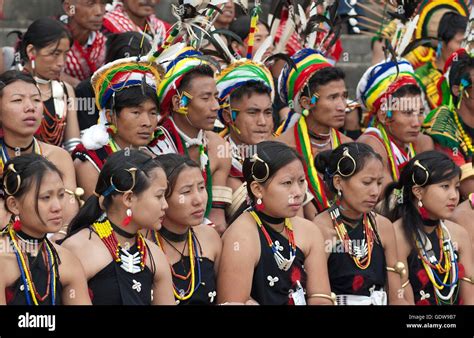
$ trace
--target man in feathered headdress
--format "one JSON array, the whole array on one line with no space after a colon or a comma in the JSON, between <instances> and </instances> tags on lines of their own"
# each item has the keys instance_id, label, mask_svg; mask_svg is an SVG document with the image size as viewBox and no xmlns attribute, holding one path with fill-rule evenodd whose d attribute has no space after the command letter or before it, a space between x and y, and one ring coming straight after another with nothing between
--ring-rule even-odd
<instances>
[{"instance_id":1,"label":"man in feathered headdress","mask_svg":"<svg viewBox=\"0 0 474 338\"><path fill-rule=\"evenodd\" d=\"M445 65L452 53L459 49L465 32L469 8L465 0L423 0L414 13L419 15L415 36L416 39L427 38L438 39L435 49L433 46L427 47L421 46L406 56L409 62L411 62L419 79L430 107L432 109L444 104L448 104L450 100L450 93L446 83L443 78L443 74L446 70Z\"/></svg>"},{"instance_id":2,"label":"man in feathered headdress","mask_svg":"<svg viewBox=\"0 0 474 338\"><path fill-rule=\"evenodd\" d=\"M136 57L131 57L110 62L96 71L91 80L95 94L96 104L100 112L100 117L97 124L85 130L82 137L82 142L73 153L75 167L79 185L84 188L86 197L93 193L99 173L109 155L118 150L128 148L145 148L153 138L153 133L158 123L158 101L156 93L158 86L162 80L164 72L163 68L155 63L149 61L147 57L140 59Z\"/></svg>"},{"instance_id":3,"label":"man in feathered headdress","mask_svg":"<svg viewBox=\"0 0 474 338\"><path fill-rule=\"evenodd\" d=\"M303 156L306 174L310 192L315 198L315 206L318 212L325 210L329 205L329 200L324 183L318 174L314 166L314 156L323 150L334 149L342 143L353 141L338 131L345 123L347 91L344 80L345 76L342 70L333 66L319 53L312 49L303 49L295 54L292 59L296 65L296 69L286 64L279 78L279 93L281 97L293 111L282 126L286 131L276 139L294 148Z\"/></svg>"},{"instance_id":4,"label":"man in feathered headdress","mask_svg":"<svg viewBox=\"0 0 474 338\"><path fill-rule=\"evenodd\" d=\"M150 148L156 154L175 153L187 155L199 164L205 178L208 197L208 203L205 214L208 219L216 225L216 229L221 233L225 230L226 224L224 210L227 204L231 203L232 190L226 186L231 164L229 147L223 139L213 132L214 125L220 105L217 98L218 94L214 77L214 71L203 57L201 53L183 44L176 44L167 51L170 55L166 67L166 73L163 80L158 89L161 114L164 116L156 133L156 137ZM176 53L170 51L175 49Z\"/></svg>"},{"instance_id":5,"label":"man in feathered headdress","mask_svg":"<svg viewBox=\"0 0 474 338\"><path fill-rule=\"evenodd\" d=\"M399 59L381 62L367 69L360 81L357 88L357 96L368 116L368 120L371 120L370 126L358 140L369 145L382 156L384 167L384 187L392 181L398 181L402 169L409 160L417 153L432 149L434 144L429 137L420 133L424 116L424 108L421 89L411 64L403 59Z\"/></svg>"},{"instance_id":6,"label":"man in feathered headdress","mask_svg":"<svg viewBox=\"0 0 474 338\"><path fill-rule=\"evenodd\" d=\"M470 193L474 192L474 170L472 164L472 158L474 154L474 149L472 145L474 134L473 130L474 126L474 93L473 89L474 75L474 7L471 7L468 23L460 49L453 53L446 64L445 83L450 93L450 99L448 104L439 106L426 117L423 127L425 132L435 141L435 148L448 154L462 169L462 173L460 190L463 198L467 198Z\"/></svg>"},{"instance_id":7,"label":"man in feathered headdress","mask_svg":"<svg viewBox=\"0 0 474 338\"><path fill-rule=\"evenodd\" d=\"M448 154L462 169L461 185L460 189L462 197L466 198L470 193L474 192L474 170L472 164L472 158L474 154L473 140L474 136L474 92L473 88L474 76L474 55L470 49L469 53L466 49L457 52L450 68L448 79L450 92L452 96L452 101L450 106L440 106L431 112L426 118L423 126L425 133L432 137L435 143L435 148Z\"/></svg>"},{"instance_id":8,"label":"man in feathered headdress","mask_svg":"<svg viewBox=\"0 0 474 338\"><path fill-rule=\"evenodd\" d=\"M227 127L221 134L230 146L232 158L232 166L227 184L234 192L232 204L227 211L231 219L244 199L237 196L245 197L246 188L242 186L244 181L242 171L242 165L245 158L252 155L252 146L258 143L272 138L273 126L272 102L274 95L273 79L269 70L264 65L246 59L242 59L231 64L217 76L217 87L219 94L220 109L218 115L219 120Z\"/></svg>"}]
</instances>

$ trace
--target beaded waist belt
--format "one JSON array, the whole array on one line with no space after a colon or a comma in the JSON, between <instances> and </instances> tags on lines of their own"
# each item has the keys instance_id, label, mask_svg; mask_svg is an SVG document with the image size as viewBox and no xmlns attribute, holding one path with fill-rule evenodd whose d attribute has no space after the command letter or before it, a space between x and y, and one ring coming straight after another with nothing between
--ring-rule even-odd
<instances>
[{"instance_id":1,"label":"beaded waist belt","mask_svg":"<svg viewBox=\"0 0 474 338\"><path fill-rule=\"evenodd\" d=\"M387 293L383 290L371 291L371 295L369 296L354 295L348 294L336 295L337 305L387 305Z\"/></svg>"}]
</instances>

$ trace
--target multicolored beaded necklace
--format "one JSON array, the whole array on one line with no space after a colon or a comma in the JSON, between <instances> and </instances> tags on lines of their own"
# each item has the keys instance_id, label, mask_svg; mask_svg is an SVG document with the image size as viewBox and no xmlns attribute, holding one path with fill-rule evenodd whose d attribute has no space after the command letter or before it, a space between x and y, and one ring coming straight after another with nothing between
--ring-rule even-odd
<instances>
[{"instance_id":1,"label":"multicolored beaded necklace","mask_svg":"<svg viewBox=\"0 0 474 338\"><path fill-rule=\"evenodd\" d=\"M363 223L365 239L365 242L367 246L367 250L355 250L353 242L349 236L340 211L339 206L335 205L328 211L339 239L344 246L345 250L351 257L358 268L364 270L368 268L371 262L372 251L376 234L370 219L367 214L363 215Z\"/></svg>"},{"instance_id":2,"label":"multicolored beaded necklace","mask_svg":"<svg viewBox=\"0 0 474 338\"><path fill-rule=\"evenodd\" d=\"M109 141L108 144L112 151L114 153L120 150L121 150L120 146L117 145L115 141L114 141L112 137L109 137Z\"/></svg>"},{"instance_id":3,"label":"multicolored beaded necklace","mask_svg":"<svg viewBox=\"0 0 474 338\"><path fill-rule=\"evenodd\" d=\"M450 233L442 220L435 230L439 241L440 250L439 261L433 251L431 242L424 233L418 230L418 236L415 236L415 241L418 251L418 255L435 291L436 299L436 304L452 304L456 301L458 292L458 264L451 239ZM449 288L449 293L445 296L440 292L446 288ZM443 279L439 276L444 274Z\"/></svg>"},{"instance_id":4,"label":"multicolored beaded necklace","mask_svg":"<svg viewBox=\"0 0 474 338\"><path fill-rule=\"evenodd\" d=\"M330 204L324 189L325 186L314 165L314 157L309 136L306 120L303 116L294 127L294 134L297 152L304 157L304 165L306 177L308 182L308 186L316 201L318 212L321 212L330 207ZM330 129L331 137L331 148L334 149L338 147L341 143L338 131L333 128Z\"/></svg>"},{"instance_id":5,"label":"multicolored beaded necklace","mask_svg":"<svg viewBox=\"0 0 474 338\"><path fill-rule=\"evenodd\" d=\"M186 276L181 275L176 273L172 265L170 264L171 271L173 276L181 280L185 281L190 279L187 290L185 291L180 289L173 283L173 292L176 299L180 301L184 301L190 299L194 293L197 291L201 284L201 278L200 257L199 255L196 237L194 233L190 227L188 234L188 244L189 252L190 270ZM153 231L154 238L157 245L165 252L160 236L158 231ZM197 267L198 277L198 281L196 284L196 271L195 266Z\"/></svg>"},{"instance_id":6,"label":"multicolored beaded necklace","mask_svg":"<svg viewBox=\"0 0 474 338\"><path fill-rule=\"evenodd\" d=\"M2 138L1 140L0 138L1 148L0 166L2 173L3 171L4 165L10 160L10 156L8 154L7 148ZM33 148L33 152L39 155L43 156L42 150L40 145L37 139L33 137L33 141L34 143Z\"/></svg>"},{"instance_id":7,"label":"multicolored beaded necklace","mask_svg":"<svg viewBox=\"0 0 474 338\"><path fill-rule=\"evenodd\" d=\"M249 212L256 222L263 234L267 241L268 245L271 249L273 253L276 262L279 269L284 271L288 271L292 264L296 256L296 245L294 237L293 228L292 224L289 218L285 218L284 224L284 228L288 237L288 240L290 248L290 257L286 260L279 251L279 247L272 240L259 217L255 211L251 210Z\"/></svg>"},{"instance_id":8,"label":"multicolored beaded necklace","mask_svg":"<svg viewBox=\"0 0 474 338\"><path fill-rule=\"evenodd\" d=\"M397 146L395 144L388 135L383 125L380 122L377 126L381 133L383 144L387 153L389 160L391 171L391 176L394 181L398 181L400 176L400 169L395 160L394 155L394 151L393 146ZM408 147L408 152L405 154L404 150L399 148L399 150L404 156L408 161L416 155L412 142Z\"/></svg>"},{"instance_id":9,"label":"multicolored beaded necklace","mask_svg":"<svg viewBox=\"0 0 474 338\"><path fill-rule=\"evenodd\" d=\"M25 289L25 296L28 305L39 305L39 302L44 302L49 295L51 295L51 305L56 305L56 291L57 271L53 252L51 245L46 238L41 245L41 253L47 267L48 279L45 293L42 297L36 289L33 279L33 277L28 264L28 258L26 254L22 252L20 245L18 242L18 236L11 225L8 225L8 231L9 237L14 247L14 250L17 260L23 285Z\"/></svg>"},{"instance_id":10,"label":"multicolored beaded necklace","mask_svg":"<svg viewBox=\"0 0 474 338\"><path fill-rule=\"evenodd\" d=\"M97 234L109 251L114 260L118 263L122 263L121 266L125 271L132 273L136 273L144 270L146 262L147 252L145 240L141 233L137 231L136 238L137 248L140 255L140 267L138 270L134 265L133 260L130 253L121 246L116 237L112 226L109 220L106 217L103 221L95 222L92 226L92 228Z\"/></svg>"}]
</instances>

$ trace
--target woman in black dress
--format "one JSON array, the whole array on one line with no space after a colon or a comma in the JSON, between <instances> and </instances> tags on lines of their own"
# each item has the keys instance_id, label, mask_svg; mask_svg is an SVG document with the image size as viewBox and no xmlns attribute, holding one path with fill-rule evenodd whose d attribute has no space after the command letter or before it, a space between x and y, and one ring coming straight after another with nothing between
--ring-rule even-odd
<instances>
[{"instance_id":1,"label":"woman in black dress","mask_svg":"<svg viewBox=\"0 0 474 338\"><path fill-rule=\"evenodd\" d=\"M94 305L131 305L174 304L169 266L163 253L156 245L142 236L139 230L158 228L167 206L164 194L166 189L166 177L160 163L144 152L129 149L116 152L109 157L100 174L94 195L89 198L79 213L73 220L63 245L75 253L83 264L88 282L90 296Z\"/></svg>"},{"instance_id":2,"label":"woman in black dress","mask_svg":"<svg viewBox=\"0 0 474 338\"><path fill-rule=\"evenodd\" d=\"M3 188L6 198L5 202L7 210L12 214L12 221L0 232L0 305L86 305L90 304L84 271L78 259L68 250L53 243L47 238L47 234L56 232L61 228L63 221L63 206L69 201L65 196L64 185L60 171L50 162L40 155L34 154L29 154L16 157L7 162L3 176Z\"/></svg>"},{"instance_id":3,"label":"woman in black dress","mask_svg":"<svg viewBox=\"0 0 474 338\"><path fill-rule=\"evenodd\" d=\"M168 154L157 157L163 165L167 176L168 184L166 195L168 207L160 229L149 233L148 237L161 247L165 253L169 261L173 279L174 293L177 305L206 305L216 304L216 276L222 245L219 235L211 226L203 224L205 210L208 196L204 179L199 166L189 158L178 154Z\"/></svg>"},{"instance_id":4,"label":"woman in black dress","mask_svg":"<svg viewBox=\"0 0 474 338\"><path fill-rule=\"evenodd\" d=\"M377 305L396 304L405 304L404 299L398 296L401 285L400 276L403 272L403 266L397 262L397 250L392 222L372 211L382 190L383 166L381 157L368 145L354 142L343 144L334 150L321 153L316 156L315 165L318 171L323 174L327 185L336 196L336 202L327 210L316 217L313 222L321 229L327 244L326 253L331 289L337 296L337 305Z\"/></svg>"},{"instance_id":5,"label":"woman in black dress","mask_svg":"<svg viewBox=\"0 0 474 338\"><path fill-rule=\"evenodd\" d=\"M255 154L244 161L243 172L252 206L236 219L225 232L223 238L223 249L219 269L217 295L219 303L247 303L250 299L262 305L311 304L333 304L334 300L331 296L325 260L323 238L318 228L311 222L296 216L302 205L307 187L303 165L299 156L294 150L280 142L267 141L257 144Z\"/></svg>"},{"instance_id":6,"label":"woman in black dress","mask_svg":"<svg viewBox=\"0 0 474 338\"><path fill-rule=\"evenodd\" d=\"M387 189L386 195L397 189L398 203L391 217L394 222L399 258L407 267L408 273L403 279L404 297L409 303L419 305L435 305L474 304L474 289L472 283L472 278L474 271L472 255L472 246L468 232L461 226L449 220L459 200L459 191L461 170L446 154L434 151L428 151L420 154L411 159L402 172L399 182L391 184Z\"/></svg>"},{"instance_id":7,"label":"woman in black dress","mask_svg":"<svg viewBox=\"0 0 474 338\"><path fill-rule=\"evenodd\" d=\"M64 148L70 152L80 143L80 132L76 109L75 91L71 85L61 80L62 74L66 61L66 56L72 45L72 37L64 24L53 18L46 17L38 19L31 24L26 32L21 38L18 51L24 66L24 71L33 76L39 88L44 107L43 112L43 118L37 136L40 141Z\"/></svg>"}]
</instances>

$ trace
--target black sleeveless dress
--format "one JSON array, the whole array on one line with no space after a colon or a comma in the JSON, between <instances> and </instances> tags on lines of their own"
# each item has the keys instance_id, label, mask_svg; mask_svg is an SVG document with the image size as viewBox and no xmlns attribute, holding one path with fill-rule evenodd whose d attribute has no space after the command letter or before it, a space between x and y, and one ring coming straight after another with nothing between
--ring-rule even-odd
<instances>
[{"instance_id":1,"label":"black sleeveless dress","mask_svg":"<svg viewBox=\"0 0 474 338\"><path fill-rule=\"evenodd\" d=\"M112 260L109 264L100 271L88 281L89 292L93 305L151 305L152 290L154 275L152 271L146 266L143 270L135 274L129 273L121 268L119 263ZM128 251L132 255L138 251L136 243Z\"/></svg>"},{"instance_id":2,"label":"black sleeveless dress","mask_svg":"<svg viewBox=\"0 0 474 338\"><path fill-rule=\"evenodd\" d=\"M374 239L374 244L372 249L372 253L370 265L364 270L360 269L355 263L350 255L342 250L333 250L330 255L328 261L328 271L331 289L336 295L351 295L370 296L370 289L375 286L375 291L384 288L387 279L386 270L386 264L384 250L378 240ZM346 226L350 240L362 241L365 237L363 224L359 223L357 227L353 228ZM335 248L338 249L344 247L338 239Z\"/></svg>"},{"instance_id":3,"label":"black sleeveless dress","mask_svg":"<svg viewBox=\"0 0 474 338\"><path fill-rule=\"evenodd\" d=\"M410 253L407 260L409 271L409 279L413 290L415 305L455 305L459 304L460 300L458 296L459 288L459 281L456 283L458 284L450 301L439 302L437 299L434 288L426 272L416 249L413 249ZM437 259L439 259L440 248L438 235L435 230L430 233L425 233L431 242L432 244L433 251ZM443 296L447 296L450 289L446 287L440 291ZM437 272L442 281L446 274L440 274ZM454 251L456 257L458 262L458 252ZM449 278L447 282L449 284Z\"/></svg>"},{"instance_id":4,"label":"black sleeveless dress","mask_svg":"<svg viewBox=\"0 0 474 338\"><path fill-rule=\"evenodd\" d=\"M214 262L205 257L199 257L199 263L200 275L196 264L195 267L195 286L198 287L189 299L177 302L178 305L215 305L217 297L216 288L216 277L214 269ZM190 265L189 256L183 256L181 260L174 264L173 268L176 274L183 275L187 275L190 270ZM173 282L177 290L187 290L191 281L190 279L186 280L183 280L173 275Z\"/></svg>"},{"instance_id":5,"label":"black sleeveless dress","mask_svg":"<svg viewBox=\"0 0 474 338\"><path fill-rule=\"evenodd\" d=\"M29 266L35 287L38 293L42 296L46 293L47 288L48 274L47 268L41 252L39 252L37 256L34 257L27 253L26 255L28 258ZM27 288L23 283L21 275L13 284L5 289L6 303L8 305L28 305L25 293ZM56 273L56 286L55 305L61 305L62 287L58 273ZM51 291L44 301L37 299L39 305L52 305Z\"/></svg>"},{"instance_id":6,"label":"black sleeveless dress","mask_svg":"<svg viewBox=\"0 0 474 338\"><path fill-rule=\"evenodd\" d=\"M297 290L297 282L298 280L305 290L307 277L304 268L304 255L300 249L296 246L296 256L289 270L285 271L279 269L276 262L272 251L261 229L258 229L259 235L261 252L259 261L254 270L251 293L251 297L261 305L295 305L291 294ZM283 247L282 254L285 258L289 258L289 250L290 248L289 241L281 234L264 224L265 229L274 243Z\"/></svg>"},{"instance_id":7,"label":"black sleeveless dress","mask_svg":"<svg viewBox=\"0 0 474 338\"><path fill-rule=\"evenodd\" d=\"M43 102L44 107L43 118L40 127L38 131L37 137L40 141L57 146L61 147L63 143L66 125L66 120L67 114L61 118L58 117L55 109L54 102L54 97L52 96L47 100ZM65 106L69 105L68 104L68 100L69 96L70 96L64 83L61 83L65 94Z\"/></svg>"}]
</instances>

